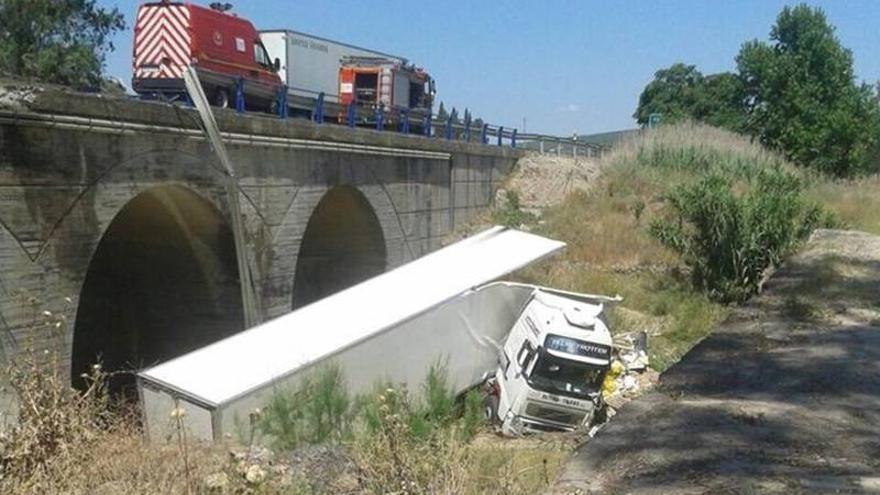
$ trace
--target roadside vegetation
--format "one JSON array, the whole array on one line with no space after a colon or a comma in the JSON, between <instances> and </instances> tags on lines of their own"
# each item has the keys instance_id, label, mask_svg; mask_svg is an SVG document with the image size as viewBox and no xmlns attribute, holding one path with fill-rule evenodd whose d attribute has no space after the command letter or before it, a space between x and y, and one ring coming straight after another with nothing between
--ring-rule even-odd
<instances>
[{"instance_id":1,"label":"roadside vegetation","mask_svg":"<svg viewBox=\"0 0 880 495\"><path fill-rule=\"evenodd\" d=\"M40 81L86 89L98 89L107 84L102 75L107 54L114 49L111 39L112 35L126 27L124 17L118 8L106 8L99 6L97 0L1 0L0 8L0 72Z\"/></svg>"},{"instance_id":2,"label":"roadside vegetation","mask_svg":"<svg viewBox=\"0 0 880 495\"><path fill-rule=\"evenodd\" d=\"M831 176L846 177L877 172L880 167L880 109L877 88L869 84L856 82L852 52L843 46L822 9L801 4L783 8L769 32L769 41L745 41L735 59L736 71L704 75L693 65L678 63L656 72L654 80L645 87L634 115L639 124L646 125L658 117L663 124L692 120L740 132L777 151L796 164Z\"/></svg>"},{"instance_id":3,"label":"roadside vegetation","mask_svg":"<svg viewBox=\"0 0 880 495\"><path fill-rule=\"evenodd\" d=\"M72 390L58 365L58 356L31 350L8 368L11 386L21 399L19 423L0 430L0 493L141 494L169 493L258 494L428 494L441 493L532 494L549 486L564 458L572 451L573 443L567 440L500 444L483 424L482 395L475 391L459 398L451 392L443 366L431 366L424 384L414 392L394 384L377 384L373 393L352 398L347 392L344 371L330 365L309 376L294 390L277 390L266 407L251 412L238 439L229 438L223 445L203 444L189 440L187 410L181 406L168 412L174 432L169 438L146 442L135 411L109 397L105 384L109 376L97 364L86 378L87 390Z\"/></svg>"},{"instance_id":4,"label":"roadside vegetation","mask_svg":"<svg viewBox=\"0 0 880 495\"><path fill-rule=\"evenodd\" d=\"M817 227L854 228L876 233L880 227L880 182L874 177L839 179L793 165L780 154L770 151L741 134L687 122L645 131L600 159L601 175L589 189L568 195L561 203L544 210L540 219L523 225L537 232L569 243L560 255L525 270L519 276L525 281L587 293L620 294L625 301L612 312L613 332L648 331L652 367L661 372L676 361L725 317L730 304L742 302L759 290L768 274ZM493 219L522 218L512 211Z\"/></svg>"}]
</instances>

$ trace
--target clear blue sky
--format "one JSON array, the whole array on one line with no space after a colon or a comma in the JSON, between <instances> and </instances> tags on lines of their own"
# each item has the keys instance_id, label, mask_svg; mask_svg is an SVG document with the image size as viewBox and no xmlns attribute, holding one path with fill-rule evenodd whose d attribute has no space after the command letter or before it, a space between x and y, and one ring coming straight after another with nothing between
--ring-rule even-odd
<instances>
[{"instance_id":1,"label":"clear blue sky","mask_svg":"<svg viewBox=\"0 0 880 495\"><path fill-rule=\"evenodd\" d=\"M656 70L679 61L695 64L705 73L734 69L733 59L743 41L756 38L766 40L778 11L789 2L771 0L725 1L688 0L592 1L523 0L431 1L296 0L232 1L235 12L251 20L258 29L289 28L405 56L428 70L437 81L438 97L449 107L468 108L491 123L521 128L525 116L528 131L569 135L574 131L583 134L634 127L632 116L640 92ZM824 9L844 45L853 51L858 79L870 82L880 81L880 1L842 1L810 2ZM107 72L130 83L131 29L115 37L116 52L109 57ZM103 5L120 7L130 26L139 0L100 0Z\"/></svg>"}]
</instances>

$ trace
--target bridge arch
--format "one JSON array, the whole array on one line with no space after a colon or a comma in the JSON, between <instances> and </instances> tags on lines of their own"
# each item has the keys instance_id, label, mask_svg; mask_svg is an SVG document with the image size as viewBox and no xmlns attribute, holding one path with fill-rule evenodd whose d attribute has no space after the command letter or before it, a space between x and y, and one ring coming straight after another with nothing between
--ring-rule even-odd
<instances>
[{"instance_id":1,"label":"bridge arch","mask_svg":"<svg viewBox=\"0 0 880 495\"><path fill-rule=\"evenodd\" d=\"M77 385L81 374L99 360L108 371L137 369L169 359L239 331L244 327L233 234L225 216L209 201L188 187L175 184L165 184L142 190L117 212L105 230L90 260L80 293L73 334L70 374ZM124 374L114 378L110 386L116 391L130 392L134 377Z\"/></svg>"},{"instance_id":2,"label":"bridge arch","mask_svg":"<svg viewBox=\"0 0 880 495\"><path fill-rule=\"evenodd\" d=\"M300 307L381 273L385 270L388 260L385 237L381 223L367 197L354 186L342 185L329 189L320 199L310 216L301 240L297 258L292 296L292 308Z\"/></svg>"}]
</instances>

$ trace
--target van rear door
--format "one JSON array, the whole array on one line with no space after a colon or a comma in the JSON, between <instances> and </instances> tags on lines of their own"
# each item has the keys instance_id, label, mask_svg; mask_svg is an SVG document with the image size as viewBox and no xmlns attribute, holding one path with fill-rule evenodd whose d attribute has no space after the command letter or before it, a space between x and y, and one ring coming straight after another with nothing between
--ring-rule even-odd
<instances>
[{"instance_id":1,"label":"van rear door","mask_svg":"<svg viewBox=\"0 0 880 495\"><path fill-rule=\"evenodd\" d=\"M133 87L137 90L142 84L142 80L157 79L182 79L183 71L191 59L190 8L183 3L175 2L161 2L157 3L146 3L139 8L135 22L133 50Z\"/></svg>"}]
</instances>

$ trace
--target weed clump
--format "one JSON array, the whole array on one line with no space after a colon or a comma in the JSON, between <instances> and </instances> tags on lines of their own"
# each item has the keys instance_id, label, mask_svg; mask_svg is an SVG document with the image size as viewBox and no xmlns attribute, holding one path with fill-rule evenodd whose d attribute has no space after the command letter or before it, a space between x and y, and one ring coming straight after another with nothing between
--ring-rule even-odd
<instances>
[{"instance_id":1,"label":"weed clump","mask_svg":"<svg viewBox=\"0 0 880 495\"><path fill-rule=\"evenodd\" d=\"M264 435L268 437L275 448L283 450L290 450L304 444L314 444L339 441L349 436L351 424L350 399L346 390L343 375L338 366L329 366L316 373L306 376L297 389L292 391L279 391L274 393L257 420L257 428Z\"/></svg>"},{"instance_id":2,"label":"weed clump","mask_svg":"<svg viewBox=\"0 0 880 495\"><path fill-rule=\"evenodd\" d=\"M777 265L796 243L811 233L821 222L824 215L820 207L806 203L802 197L803 185L798 178L778 168L756 170L744 181L738 184L730 176L715 172L692 184L683 184L672 190L666 197L670 212L664 217L655 218L650 224L650 233L665 246L678 253L689 268L694 285L714 299L723 302L742 302L758 291L766 269Z\"/></svg>"},{"instance_id":3,"label":"weed clump","mask_svg":"<svg viewBox=\"0 0 880 495\"><path fill-rule=\"evenodd\" d=\"M500 201L497 202L496 207L492 212L492 219L493 223L513 228L520 228L537 222L537 216L533 213L523 209L519 195L516 191L508 190L504 190Z\"/></svg>"}]
</instances>

